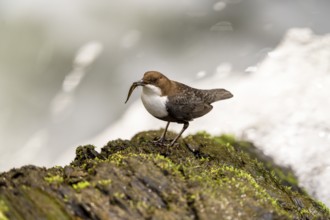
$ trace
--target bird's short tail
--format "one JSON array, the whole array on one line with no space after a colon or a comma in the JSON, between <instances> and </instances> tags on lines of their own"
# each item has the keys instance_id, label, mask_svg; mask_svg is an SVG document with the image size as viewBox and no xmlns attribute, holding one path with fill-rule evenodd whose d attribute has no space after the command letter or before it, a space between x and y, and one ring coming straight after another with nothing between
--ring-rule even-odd
<instances>
[{"instance_id":1,"label":"bird's short tail","mask_svg":"<svg viewBox=\"0 0 330 220\"><path fill-rule=\"evenodd\" d=\"M213 94L211 98L210 103L211 103L222 100L232 98L233 96L234 95L230 92L224 89L212 89L210 94Z\"/></svg>"}]
</instances>

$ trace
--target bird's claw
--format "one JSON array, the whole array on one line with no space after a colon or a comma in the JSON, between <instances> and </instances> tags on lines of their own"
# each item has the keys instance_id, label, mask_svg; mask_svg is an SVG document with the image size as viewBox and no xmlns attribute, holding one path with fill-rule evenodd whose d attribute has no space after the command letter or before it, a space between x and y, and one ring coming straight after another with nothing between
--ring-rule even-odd
<instances>
[{"instance_id":1,"label":"bird's claw","mask_svg":"<svg viewBox=\"0 0 330 220\"><path fill-rule=\"evenodd\" d=\"M158 139L153 141L153 143L159 145L163 145L165 142L166 141L164 137L163 139L162 137Z\"/></svg>"}]
</instances>

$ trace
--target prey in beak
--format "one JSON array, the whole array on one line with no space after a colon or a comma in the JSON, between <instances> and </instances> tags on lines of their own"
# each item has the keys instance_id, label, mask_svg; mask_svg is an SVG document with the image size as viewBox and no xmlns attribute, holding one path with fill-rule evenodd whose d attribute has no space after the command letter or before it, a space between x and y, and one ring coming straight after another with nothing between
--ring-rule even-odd
<instances>
[{"instance_id":1,"label":"prey in beak","mask_svg":"<svg viewBox=\"0 0 330 220\"><path fill-rule=\"evenodd\" d=\"M125 102L126 104L129 99L135 88L139 86L143 86L146 84L142 81L144 80L139 80L141 81L134 82L131 86L129 90L127 98Z\"/></svg>"}]
</instances>

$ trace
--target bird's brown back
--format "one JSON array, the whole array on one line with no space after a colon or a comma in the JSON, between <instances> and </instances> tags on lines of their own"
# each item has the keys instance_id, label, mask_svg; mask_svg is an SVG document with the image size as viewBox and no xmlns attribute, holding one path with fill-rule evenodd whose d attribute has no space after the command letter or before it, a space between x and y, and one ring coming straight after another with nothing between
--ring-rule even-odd
<instances>
[{"instance_id":1,"label":"bird's brown back","mask_svg":"<svg viewBox=\"0 0 330 220\"><path fill-rule=\"evenodd\" d=\"M186 85L175 81L172 81L171 86L167 92L166 96L174 96L181 95L185 96L187 100L195 99L200 100L201 100L205 103L211 104L211 103L222 100L230 98L234 96L228 91L224 89L211 89L207 90L201 89L197 89Z\"/></svg>"}]
</instances>

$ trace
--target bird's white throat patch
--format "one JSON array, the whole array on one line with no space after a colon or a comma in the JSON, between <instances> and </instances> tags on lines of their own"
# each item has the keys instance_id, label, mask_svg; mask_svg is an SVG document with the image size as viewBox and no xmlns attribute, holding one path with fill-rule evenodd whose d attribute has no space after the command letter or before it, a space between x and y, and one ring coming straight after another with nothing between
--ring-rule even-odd
<instances>
[{"instance_id":1,"label":"bird's white throat patch","mask_svg":"<svg viewBox=\"0 0 330 220\"><path fill-rule=\"evenodd\" d=\"M166 109L166 103L168 100L167 96L161 96L161 89L153 85L144 85L143 88L141 98L144 105L148 112L152 115L159 118L165 117L169 114L168 113Z\"/></svg>"}]
</instances>

